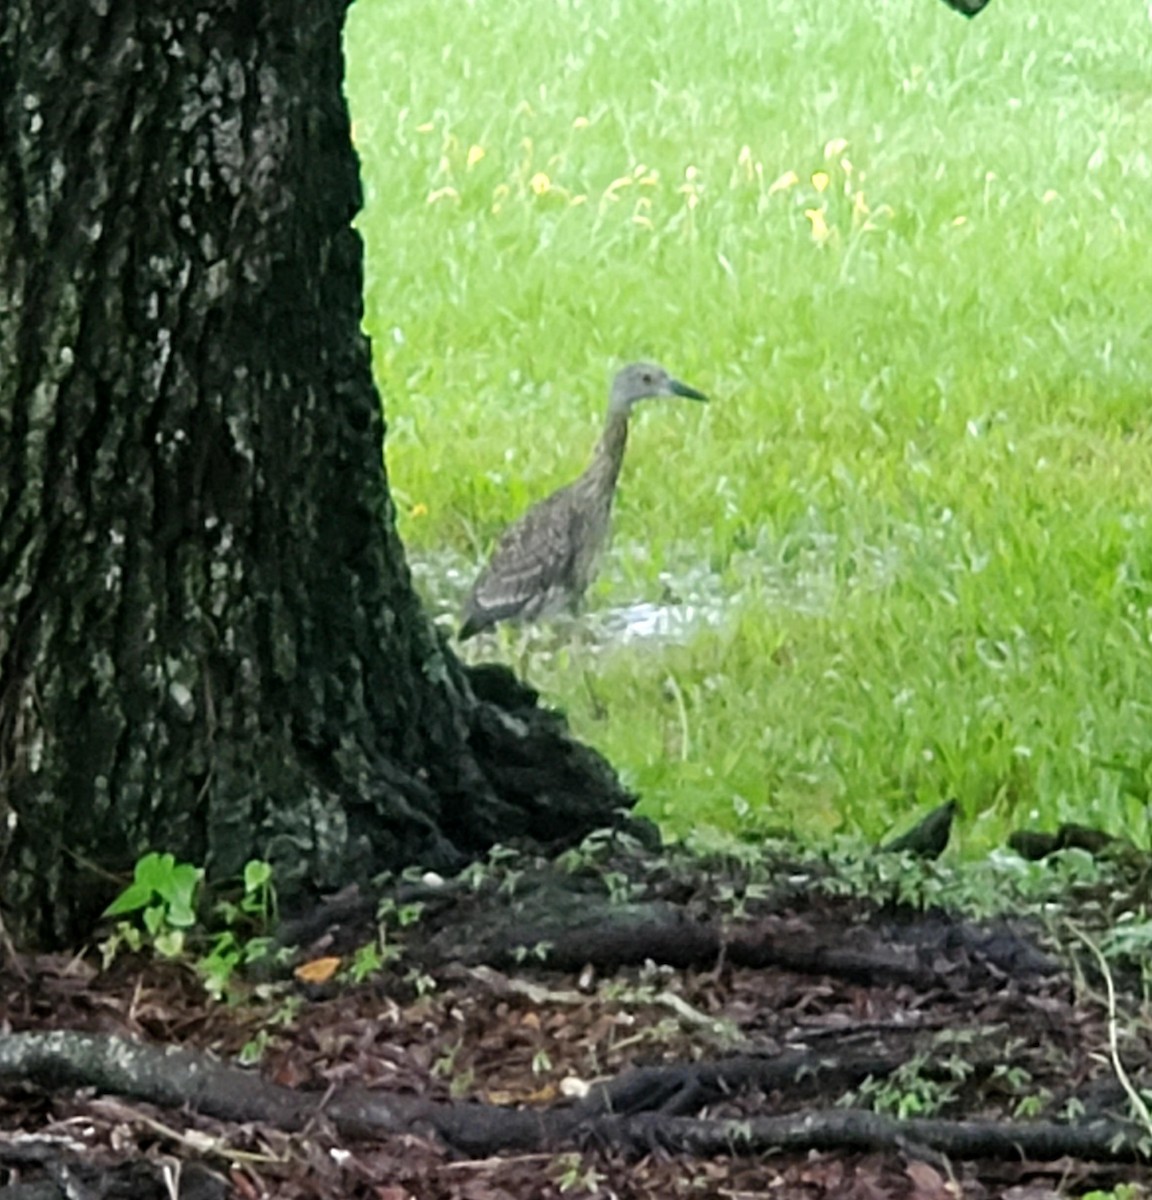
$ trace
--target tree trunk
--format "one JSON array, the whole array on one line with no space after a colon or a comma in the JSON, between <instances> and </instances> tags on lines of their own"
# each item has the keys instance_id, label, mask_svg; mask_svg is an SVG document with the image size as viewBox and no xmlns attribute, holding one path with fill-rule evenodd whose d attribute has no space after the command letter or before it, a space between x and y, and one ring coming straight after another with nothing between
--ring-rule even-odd
<instances>
[{"instance_id":1,"label":"tree trunk","mask_svg":"<svg viewBox=\"0 0 1152 1200\"><path fill-rule=\"evenodd\" d=\"M383 425L361 321L361 243L350 225L361 198L342 87L342 0L190 0L185 4L7 0L0 24L0 472L0 892L15 932L56 943L88 928L120 881L112 877L148 849L168 850L227 878L254 855L270 859L287 898L416 861L443 868L511 837L569 840L606 821L628 797L600 758L569 741L557 719L532 708L514 718L474 695L466 674L420 609L396 533L381 460Z\"/></svg>"}]
</instances>

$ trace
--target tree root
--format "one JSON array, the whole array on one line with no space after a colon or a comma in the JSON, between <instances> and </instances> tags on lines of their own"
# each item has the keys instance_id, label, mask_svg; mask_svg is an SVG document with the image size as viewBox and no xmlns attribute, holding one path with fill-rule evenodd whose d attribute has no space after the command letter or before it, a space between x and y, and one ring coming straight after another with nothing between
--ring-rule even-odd
<instances>
[{"instance_id":1,"label":"tree root","mask_svg":"<svg viewBox=\"0 0 1152 1200\"><path fill-rule=\"evenodd\" d=\"M578 1103L534 1110L474 1102L433 1101L409 1094L349 1087L323 1093L292 1090L198 1052L145 1045L110 1036L56 1032L14 1034L0 1040L0 1084L23 1079L47 1088L89 1087L174 1108L185 1107L223 1120L264 1123L294 1132L321 1118L348 1140L406 1134L431 1135L459 1153L478 1157L501 1152L554 1151L574 1146L601 1145L633 1155L662 1151L699 1156L762 1154L772 1150L888 1149L919 1157L1057 1160L1064 1155L1100 1162L1152 1162L1144 1131L1132 1123L1105 1118L1075 1124L899 1119L862 1110L817 1110L782 1116L732 1120L686 1116L723 1096L745 1088L778 1089L816 1073L839 1072L847 1083L893 1070L900 1064L889 1057L864 1054L856 1061L803 1051L772 1057L741 1055L708 1063L632 1070L593 1090Z\"/></svg>"}]
</instances>

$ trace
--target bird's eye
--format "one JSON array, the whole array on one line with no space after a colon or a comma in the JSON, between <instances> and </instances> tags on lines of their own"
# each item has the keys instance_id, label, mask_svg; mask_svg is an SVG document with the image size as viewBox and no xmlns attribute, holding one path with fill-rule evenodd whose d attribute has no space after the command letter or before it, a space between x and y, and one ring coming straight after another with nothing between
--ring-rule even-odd
<instances>
[{"instance_id":1,"label":"bird's eye","mask_svg":"<svg viewBox=\"0 0 1152 1200\"><path fill-rule=\"evenodd\" d=\"M642 376L642 382L651 385L654 381L654 377L651 372L644 372Z\"/></svg>"}]
</instances>

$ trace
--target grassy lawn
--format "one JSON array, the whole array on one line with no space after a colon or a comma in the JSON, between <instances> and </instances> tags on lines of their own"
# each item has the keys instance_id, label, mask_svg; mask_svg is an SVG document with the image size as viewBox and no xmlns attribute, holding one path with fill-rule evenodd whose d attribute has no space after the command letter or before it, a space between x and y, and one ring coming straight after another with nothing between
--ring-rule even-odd
<instances>
[{"instance_id":1,"label":"grassy lawn","mask_svg":"<svg viewBox=\"0 0 1152 1200\"><path fill-rule=\"evenodd\" d=\"M477 653L508 656L616 763L666 829L783 827L817 837L839 828L876 837L950 795L963 802L962 846L980 852L1016 825L1075 818L1143 837L1145 792L1152 781L1152 294L1152 30L1144 3L1043 5L1037 0L999 0L972 23L933 0L592 2L358 0L348 25L349 87L365 184L366 318L389 423L387 461L404 537L435 612L452 613L496 534L527 505L580 471L595 439L614 367L649 356L713 397L711 406L653 402L635 418L609 557L588 602L593 613L676 594L703 614L690 636L590 645L553 635L488 643Z\"/></svg>"}]
</instances>

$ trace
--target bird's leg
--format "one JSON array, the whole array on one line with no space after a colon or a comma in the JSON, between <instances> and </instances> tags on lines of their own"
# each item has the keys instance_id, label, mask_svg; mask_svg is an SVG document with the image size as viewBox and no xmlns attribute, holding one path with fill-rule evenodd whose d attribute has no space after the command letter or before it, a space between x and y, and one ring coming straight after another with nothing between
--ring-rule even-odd
<instances>
[{"instance_id":1,"label":"bird's leg","mask_svg":"<svg viewBox=\"0 0 1152 1200\"><path fill-rule=\"evenodd\" d=\"M595 686L593 676L587 669L582 672L584 685L589 697L592 720L599 722L607 720L609 713L608 705L602 699Z\"/></svg>"}]
</instances>

